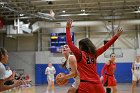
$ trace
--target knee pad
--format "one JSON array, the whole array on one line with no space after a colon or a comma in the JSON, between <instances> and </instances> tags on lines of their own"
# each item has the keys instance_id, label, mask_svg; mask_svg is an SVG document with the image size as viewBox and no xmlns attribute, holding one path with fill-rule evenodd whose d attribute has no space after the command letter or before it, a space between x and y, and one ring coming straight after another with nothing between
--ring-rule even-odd
<instances>
[{"instance_id":1,"label":"knee pad","mask_svg":"<svg viewBox=\"0 0 140 93\"><path fill-rule=\"evenodd\" d=\"M111 88L106 88L106 93L111 93Z\"/></svg>"}]
</instances>

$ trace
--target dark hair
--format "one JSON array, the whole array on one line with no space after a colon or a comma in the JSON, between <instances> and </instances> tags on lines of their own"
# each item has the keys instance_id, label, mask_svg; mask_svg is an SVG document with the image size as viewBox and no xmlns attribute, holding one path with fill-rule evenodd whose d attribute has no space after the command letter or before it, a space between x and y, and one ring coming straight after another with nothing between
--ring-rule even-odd
<instances>
[{"instance_id":1,"label":"dark hair","mask_svg":"<svg viewBox=\"0 0 140 93\"><path fill-rule=\"evenodd\" d=\"M0 48L0 62L2 59L2 55L5 55L7 53L6 49L2 48Z\"/></svg>"},{"instance_id":2,"label":"dark hair","mask_svg":"<svg viewBox=\"0 0 140 93\"><path fill-rule=\"evenodd\" d=\"M68 69L66 67L67 59L62 65L61 63L61 67L65 69Z\"/></svg>"},{"instance_id":3,"label":"dark hair","mask_svg":"<svg viewBox=\"0 0 140 93\"><path fill-rule=\"evenodd\" d=\"M96 51L96 47L95 46L91 41L90 39L86 38L79 41L79 46L80 50L84 51L88 53L90 53L96 56L95 51Z\"/></svg>"},{"instance_id":4,"label":"dark hair","mask_svg":"<svg viewBox=\"0 0 140 93\"><path fill-rule=\"evenodd\" d=\"M110 58L113 54L117 55L115 53L111 53L110 56Z\"/></svg>"}]
</instances>

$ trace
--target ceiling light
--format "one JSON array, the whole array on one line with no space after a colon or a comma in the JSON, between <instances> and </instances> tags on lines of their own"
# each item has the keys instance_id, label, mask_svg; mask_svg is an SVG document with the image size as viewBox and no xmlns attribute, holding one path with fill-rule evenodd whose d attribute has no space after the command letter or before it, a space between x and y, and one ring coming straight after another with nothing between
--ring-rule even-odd
<instances>
[{"instance_id":1,"label":"ceiling light","mask_svg":"<svg viewBox=\"0 0 140 93\"><path fill-rule=\"evenodd\" d=\"M61 12L65 13L67 11L64 10Z\"/></svg>"},{"instance_id":2,"label":"ceiling light","mask_svg":"<svg viewBox=\"0 0 140 93\"><path fill-rule=\"evenodd\" d=\"M3 3L5 2L0 2L1 5L5 4Z\"/></svg>"},{"instance_id":3,"label":"ceiling light","mask_svg":"<svg viewBox=\"0 0 140 93\"><path fill-rule=\"evenodd\" d=\"M80 11L85 12L84 8L83 10Z\"/></svg>"},{"instance_id":4,"label":"ceiling light","mask_svg":"<svg viewBox=\"0 0 140 93\"><path fill-rule=\"evenodd\" d=\"M82 13L80 14L76 14L79 15L90 15L86 13Z\"/></svg>"},{"instance_id":5,"label":"ceiling light","mask_svg":"<svg viewBox=\"0 0 140 93\"><path fill-rule=\"evenodd\" d=\"M134 13L140 13L140 10L136 11L132 12Z\"/></svg>"},{"instance_id":6,"label":"ceiling light","mask_svg":"<svg viewBox=\"0 0 140 93\"><path fill-rule=\"evenodd\" d=\"M65 14L63 15L59 15L62 16L72 16L69 14Z\"/></svg>"},{"instance_id":7,"label":"ceiling light","mask_svg":"<svg viewBox=\"0 0 140 93\"><path fill-rule=\"evenodd\" d=\"M19 16L24 16L24 14L20 14Z\"/></svg>"}]
</instances>

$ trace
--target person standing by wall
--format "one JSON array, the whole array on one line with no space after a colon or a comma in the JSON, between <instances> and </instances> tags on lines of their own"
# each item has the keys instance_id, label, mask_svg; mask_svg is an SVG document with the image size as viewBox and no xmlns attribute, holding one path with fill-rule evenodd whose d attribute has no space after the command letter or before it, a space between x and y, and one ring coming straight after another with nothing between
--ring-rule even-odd
<instances>
[{"instance_id":1,"label":"person standing by wall","mask_svg":"<svg viewBox=\"0 0 140 93\"><path fill-rule=\"evenodd\" d=\"M106 88L106 93L111 93L111 87L113 91L113 93L117 93L117 89L116 80L114 75L116 68L116 62L115 64L116 60L116 56L115 53L111 53L110 56L110 60L107 61L102 69L101 74L102 74L101 79L102 81L103 79L103 84Z\"/></svg>"},{"instance_id":2,"label":"person standing by wall","mask_svg":"<svg viewBox=\"0 0 140 93\"><path fill-rule=\"evenodd\" d=\"M132 64L132 70L131 68L132 72L132 93L135 93L135 89L137 81L139 81L140 83L140 56L136 56L135 62Z\"/></svg>"},{"instance_id":3,"label":"person standing by wall","mask_svg":"<svg viewBox=\"0 0 140 93\"><path fill-rule=\"evenodd\" d=\"M47 78L48 84L46 93L49 93L51 87L52 89L52 93L54 93L54 75L56 72L55 68L52 64L51 61L49 64L48 62L48 67L46 68L45 73L47 76Z\"/></svg>"}]
</instances>

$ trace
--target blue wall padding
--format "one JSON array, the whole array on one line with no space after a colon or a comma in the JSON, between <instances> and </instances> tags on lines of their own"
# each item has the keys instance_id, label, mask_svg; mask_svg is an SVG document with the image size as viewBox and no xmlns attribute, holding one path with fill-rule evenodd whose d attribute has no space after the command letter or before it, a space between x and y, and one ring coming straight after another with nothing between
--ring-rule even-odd
<instances>
[{"instance_id":1,"label":"blue wall padding","mask_svg":"<svg viewBox=\"0 0 140 93\"><path fill-rule=\"evenodd\" d=\"M116 79L118 83L131 83L132 81L131 65L131 64L132 63L117 63L117 68L115 74ZM45 70L47 66L47 64L35 64L35 82L37 85L40 84L46 84L47 82L47 76L45 74ZM54 64L52 65L56 68L56 72L55 77L58 73L62 72L68 74L69 72L61 67L59 64ZM104 65L104 63L97 63L97 70L99 74L100 76L101 74L101 70ZM71 83L75 80L71 79L70 78L69 83Z\"/></svg>"},{"instance_id":2,"label":"blue wall padding","mask_svg":"<svg viewBox=\"0 0 140 93\"><path fill-rule=\"evenodd\" d=\"M45 74L45 70L47 66L47 64L35 64L35 81L36 85L44 84L47 83L47 76ZM53 64L54 68L55 66L56 72L55 77L58 73L62 72L66 74L70 73L67 71L69 70L64 69L59 65L61 64ZM71 79L70 78L69 83L71 83L75 80Z\"/></svg>"}]
</instances>

